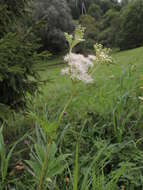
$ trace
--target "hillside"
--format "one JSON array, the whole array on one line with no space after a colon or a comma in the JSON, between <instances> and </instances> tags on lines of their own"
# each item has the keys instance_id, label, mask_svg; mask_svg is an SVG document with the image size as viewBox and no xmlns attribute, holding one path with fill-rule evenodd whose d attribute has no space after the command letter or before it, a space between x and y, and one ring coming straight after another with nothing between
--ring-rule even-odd
<instances>
[{"instance_id":1,"label":"hillside","mask_svg":"<svg viewBox=\"0 0 143 190\"><path fill-rule=\"evenodd\" d=\"M78 115L79 119L88 112L100 112L106 114L110 113L113 108L115 107L116 103L120 98L126 94L130 95L134 94L134 91L139 88L140 80L143 73L143 48L132 49L134 50L124 51L120 52L113 55L114 60L114 64L110 65L103 65L97 66L96 72L94 73L95 83L91 85L87 86L80 84L77 85L77 94L72 104L69 109L71 118L74 114L76 119ZM64 105L66 101L69 97L71 93L71 83L68 78L61 76L60 70L63 68L63 64L62 66L48 68L46 72L41 74L46 78L51 79L51 82L44 86L43 90L44 96L40 102L40 106L42 101L44 105L45 103L48 104L48 107L51 117L56 117ZM56 60L57 62L60 60ZM53 63L55 64L55 60Z\"/></svg>"}]
</instances>

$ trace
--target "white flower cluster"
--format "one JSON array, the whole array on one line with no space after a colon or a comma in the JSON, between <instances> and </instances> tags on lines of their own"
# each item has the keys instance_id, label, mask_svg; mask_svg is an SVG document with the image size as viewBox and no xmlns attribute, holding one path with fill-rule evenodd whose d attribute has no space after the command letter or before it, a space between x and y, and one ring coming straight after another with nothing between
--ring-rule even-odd
<instances>
[{"instance_id":1,"label":"white flower cluster","mask_svg":"<svg viewBox=\"0 0 143 190\"><path fill-rule=\"evenodd\" d=\"M87 84L93 82L93 79L91 75L93 73L95 64L102 63L111 63L112 61L112 57L109 56L110 49L104 48L103 47L101 44L95 44L94 49L95 47L96 55L97 56L91 55L87 56L89 57L82 56L84 55L72 53L73 48L78 44L83 41L84 41L84 32L85 28L78 26L75 30L75 31L73 35L69 35L68 33L65 33L65 37L69 45L69 54L64 57L65 63L66 61L68 65L69 66L63 69L62 69L61 73L64 75L69 75L72 80L75 81L81 81Z\"/></svg>"},{"instance_id":2,"label":"white flower cluster","mask_svg":"<svg viewBox=\"0 0 143 190\"><path fill-rule=\"evenodd\" d=\"M68 67L67 67L63 69L62 70L62 74L64 75L68 75L70 76L72 80L76 81L77 80L81 81L87 84L89 83L93 83L93 79L91 75L90 76L89 71L94 65L92 61L95 59L95 56L84 57L83 55L79 54L72 53L67 55L66 55L64 59L66 63L67 62L68 63Z\"/></svg>"},{"instance_id":3,"label":"white flower cluster","mask_svg":"<svg viewBox=\"0 0 143 190\"><path fill-rule=\"evenodd\" d=\"M103 48L103 45L99 44L95 44L94 49L95 47L96 55L96 62L99 63L112 63L113 62L112 58L109 54L111 50L108 48Z\"/></svg>"}]
</instances>

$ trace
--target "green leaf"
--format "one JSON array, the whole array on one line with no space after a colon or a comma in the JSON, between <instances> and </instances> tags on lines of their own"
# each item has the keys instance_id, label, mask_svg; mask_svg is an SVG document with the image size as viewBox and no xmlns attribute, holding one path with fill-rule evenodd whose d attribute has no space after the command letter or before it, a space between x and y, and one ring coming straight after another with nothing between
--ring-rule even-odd
<instances>
[{"instance_id":1,"label":"green leaf","mask_svg":"<svg viewBox=\"0 0 143 190\"><path fill-rule=\"evenodd\" d=\"M78 144L77 142L76 149L75 162L74 170L73 179L74 180L73 183L73 190L78 190L78 153L79 149L78 151L79 147L78 149Z\"/></svg>"}]
</instances>

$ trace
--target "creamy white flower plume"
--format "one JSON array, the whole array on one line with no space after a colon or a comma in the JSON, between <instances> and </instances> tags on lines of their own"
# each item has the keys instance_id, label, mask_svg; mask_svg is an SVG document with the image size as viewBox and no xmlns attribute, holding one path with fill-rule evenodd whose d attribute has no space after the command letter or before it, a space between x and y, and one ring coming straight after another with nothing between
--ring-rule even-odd
<instances>
[{"instance_id":1,"label":"creamy white flower plume","mask_svg":"<svg viewBox=\"0 0 143 190\"><path fill-rule=\"evenodd\" d=\"M89 71L94 65L89 57L84 57L83 55L79 54L72 53L67 55L66 55L64 59L68 64L68 67L67 67L63 69L62 69L61 73L64 75L70 75L71 79L74 80L78 80L83 82L87 84L93 82L93 78L90 76Z\"/></svg>"}]
</instances>

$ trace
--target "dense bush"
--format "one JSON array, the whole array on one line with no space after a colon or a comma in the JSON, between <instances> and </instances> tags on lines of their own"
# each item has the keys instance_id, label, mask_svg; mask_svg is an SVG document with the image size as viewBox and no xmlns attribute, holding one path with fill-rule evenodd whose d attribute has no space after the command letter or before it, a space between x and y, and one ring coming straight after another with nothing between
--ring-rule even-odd
<instances>
[{"instance_id":1,"label":"dense bush","mask_svg":"<svg viewBox=\"0 0 143 190\"><path fill-rule=\"evenodd\" d=\"M36 65L38 61L38 55L36 52L39 47L38 41L34 36L32 32L34 23L30 27L29 22L30 18L29 6L31 1L23 0L19 0L5 1L1 0L0 3L0 39L0 90L0 117L2 120L6 118L7 120L10 115L11 109L17 110L18 109L23 109L26 105L26 101L29 96L28 94L34 94L38 87L38 74L37 70Z\"/></svg>"},{"instance_id":2,"label":"dense bush","mask_svg":"<svg viewBox=\"0 0 143 190\"><path fill-rule=\"evenodd\" d=\"M14 33L7 33L0 41L0 94L0 104L6 105L16 109L25 107L28 93L30 94L34 94L34 93L37 89L37 73L36 68L35 66L38 60L38 56L35 52L35 51L37 47L36 43L31 42L29 41L25 38L18 34Z\"/></svg>"},{"instance_id":3,"label":"dense bush","mask_svg":"<svg viewBox=\"0 0 143 190\"><path fill-rule=\"evenodd\" d=\"M5 33L9 31L10 29L11 31L14 24L17 20L18 19L22 17L26 11L26 7L30 1L24 0L10 0L12 1L4 0L0 0L0 36L1 38L4 34Z\"/></svg>"},{"instance_id":4,"label":"dense bush","mask_svg":"<svg viewBox=\"0 0 143 190\"><path fill-rule=\"evenodd\" d=\"M34 6L34 18L36 21L40 21L42 19L44 22L44 24L40 31L37 31L37 36L38 34L40 38L41 36L42 41L43 49L47 49L51 51L56 52L62 51L64 50L66 46L66 42L64 36L64 32L71 32L73 29L72 18L70 12L70 10L65 0L49 0L45 1L43 0L39 1L37 0Z\"/></svg>"},{"instance_id":5,"label":"dense bush","mask_svg":"<svg viewBox=\"0 0 143 190\"><path fill-rule=\"evenodd\" d=\"M143 21L142 23L143 17L143 0L136 0L129 3L129 4L125 9L123 12L122 17L121 28L119 38L119 45L121 49L125 49L134 48L142 45L143 43Z\"/></svg>"}]
</instances>

